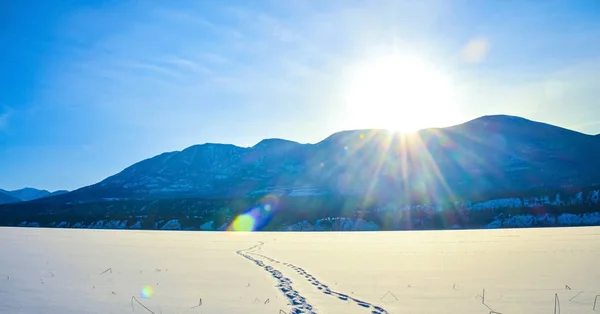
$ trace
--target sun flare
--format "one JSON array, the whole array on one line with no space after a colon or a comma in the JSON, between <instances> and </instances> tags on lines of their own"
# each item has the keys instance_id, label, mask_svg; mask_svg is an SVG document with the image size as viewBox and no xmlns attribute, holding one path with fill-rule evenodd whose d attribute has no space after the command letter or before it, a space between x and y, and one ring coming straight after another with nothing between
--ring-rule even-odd
<instances>
[{"instance_id":1,"label":"sun flare","mask_svg":"<svg viewBox=\"0 0 600 314\"><path fill-rule=\"evenodd\" d=\"M455 95L451 79L440 70L418 58L395 55L389 55L364 62L348 69L344 103L347 111L346 118L351 120L353 125L370 128L385 128L395 131L412 132L422 128L444 126L456 116L457 112Z\"/></svg>"}]
</instances>

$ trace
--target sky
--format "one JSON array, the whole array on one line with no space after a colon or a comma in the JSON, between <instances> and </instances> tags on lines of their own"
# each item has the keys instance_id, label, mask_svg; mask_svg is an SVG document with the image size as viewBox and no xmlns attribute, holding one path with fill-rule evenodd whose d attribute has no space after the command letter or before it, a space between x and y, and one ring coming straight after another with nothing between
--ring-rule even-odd
<instances>
[{"instance_id":1,"label":"sky","mask_svg":"<svg viewBox=\"0 0 600 314\"><path fill-rule=\"evenodd\" d=\"M283 138L303 143L315 143L338 131L363 128L385 128L409 131L421 128L451 126L486 114L510 114L569 128L588 134L600 133L598 90L600 82L600 1L474 1L434 0L420 1L290 0L188 1L64 0L50 1L10 0L0 3L0 154L0 188L10 190L28 186L49 190L74 189L97 182L145 158L207 142L251 146L265 138Z\"/></svg>"}]
</instances>

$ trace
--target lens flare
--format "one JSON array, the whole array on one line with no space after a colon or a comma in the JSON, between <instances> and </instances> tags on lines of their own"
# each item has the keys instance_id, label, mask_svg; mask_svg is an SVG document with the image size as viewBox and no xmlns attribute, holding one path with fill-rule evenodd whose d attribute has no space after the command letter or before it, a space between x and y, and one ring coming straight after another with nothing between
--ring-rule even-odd
<instances>
[{"instance_id":1,"label":"lens flare","mask_svg":"<svg viewBox=\"0 0 600 314\"><path fill-rule=\"evenodd\" d=\"M261 204L266 204L277 205L277 204L279 200L277 196L272 194L271 194L264 196L260 201Z\"/></svg>"},{"instance_id":2,"label":"lens flare","mask_svg":"<svg viewBox=\"0 0 600 314\"><path fill-rule=\"evenodd\" d=\"M232 225L232 231L239 231L244 232L253 231L256 223L255 218L248 214L243 214L241 215L236 217L233 222Z\"/></svg>"},{"instance_id":3,"label":"lens flare","mask_svg":"<svg viewBox=\"0 0 600 314\"><path fill-rule=\"evenodd\" d=\"M150 298L153 294L154 292L152 287L148 285L143 287L140 293L140 296L143 298Z\"/></svg>"},{"instance_id":4,"label":"lens flare","mask_svg":"<svg viewBox=\"0 0 600 314\"><path fill-rule=\"evenodd\" d=\"M274 195L267 195L260 200L256 205L235 218L228 228L227 231L232 231L247 232L260 230L265 227L276 213L278 208L278 197Z\"/></svg>"}]
</instances>

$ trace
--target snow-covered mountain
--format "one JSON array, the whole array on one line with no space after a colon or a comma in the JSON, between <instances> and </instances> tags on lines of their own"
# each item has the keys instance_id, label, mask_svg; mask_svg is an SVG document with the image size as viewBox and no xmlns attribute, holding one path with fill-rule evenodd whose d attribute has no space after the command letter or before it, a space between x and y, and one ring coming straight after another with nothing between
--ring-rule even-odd
<instances>
[{"instance_id":1,"label":"snow-covered mountain","mask_svg":"<svg viewBox=\"0 0 600 314\"><path fill-rule=\"evenodd\" d=\"M280 139L264 140L252 147L245 148L227 144L205 144L192 146L180 151L166 153L141 161L98 183L63 195L46 198L40 201L61 203L124 199L143 199L185 197L221 198L228 197L259 196L263 194L289 195L328 194L361 195L379 198L439 199L460 196L471 198L490 193L502 196L505 192L574 185L587 185L600 183L600 138L554 126L517 117L497 115L485 116L450 128L426 129L410 135L393 134L385 130L358 130L335 133L317 144L302 144Z\"/></svg>"},{"instance_id":2,"label":"snow-covered mountain","mask_svg":"<svg viewBox=\"0 0 600 314\"><path fill-rule=\"evenodd\" d=\"M54 192L50 192L46 190L42 190L28 187L26 188L9 191L4 190L0 190L2 194L10 196L10 198L3 198L2 199L0 195L0 204L7 203L12 203L24 201L29 201L42 198L64 194L70 192L65 190L59 190Z\"/></svg>"}]
</instances>

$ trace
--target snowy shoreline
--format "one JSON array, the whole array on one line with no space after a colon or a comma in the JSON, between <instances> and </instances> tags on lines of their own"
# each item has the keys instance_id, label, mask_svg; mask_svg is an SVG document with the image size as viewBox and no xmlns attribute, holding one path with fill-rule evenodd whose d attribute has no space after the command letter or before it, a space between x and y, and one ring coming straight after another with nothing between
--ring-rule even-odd
<instances>
[{"instance_id":1,"label":"snowy shoreline","mask_svg":"<svg viewBox=\"0 0 600 314\"><path fill-rule=\"evenodd\" d=\"M498 229L554 227L600 226L600 212L590 212L592 213L576 214L565 213L558 215L545 214L537 215L526 214L520 215L500 215L491 222L479 227L466 227L456 224L444 229L415 228L411 229L383 229L375 223L358 218L335 217L318 220L313 224L305 220L294 224L284 226L275 232L317 232L340 231L392 231L415 230L444 230L467 229ZM183 228L177 219L156 222L153 228L143 228L140 220L131 223L127 220L100 220L87 224L82 222L70 223L65 221L52 223L43 227L36 221L23 221L14 227L33 227L77 229L114 229L123 230L127 229L136 230L176 230L199 231L226 231L229 224L225 223L215 228L213 220L194 228Z\"/></svg>"}]
</instances>

